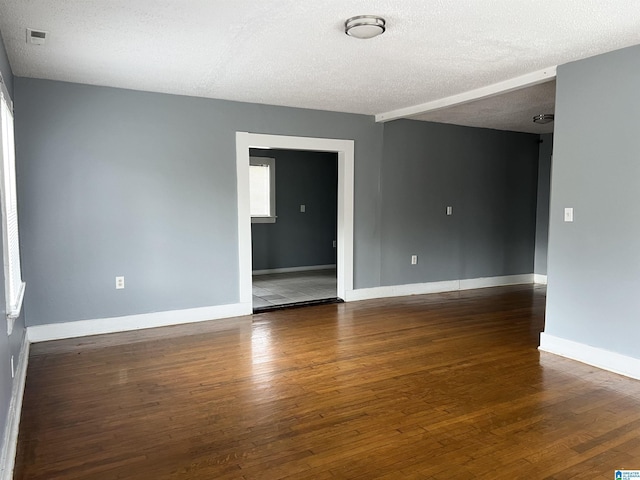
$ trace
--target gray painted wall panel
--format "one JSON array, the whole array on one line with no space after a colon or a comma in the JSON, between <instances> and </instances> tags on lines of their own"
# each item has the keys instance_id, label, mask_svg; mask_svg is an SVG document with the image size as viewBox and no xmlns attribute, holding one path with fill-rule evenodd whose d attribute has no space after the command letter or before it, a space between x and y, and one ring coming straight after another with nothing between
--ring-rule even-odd
<instances>
[{"instance_id":1,"label":"gray painted wall panel","mask_svg":"<svg viewBox=\"0 0 640 480\"><path fill-rule=\"evenodd\" d=\"M237 241L235 174L235 131L355 139L355 288L533 272L537 136L409 121L378 125L370 117L139 92L16 77L19 196L23 234L22 245L27 282L27 323L32 325L233 303L238 302ZM114 276L125 275L126 289L115 291ZM418 267L408 266L411 253L421 256ZM445 217L444 206L454 205L454 217Z\"/></svg>"},{"instance_id":2,"label":"gray painted wall panel","mask_svg":"<svg viewBox=\"0 0 640 480\"><path fill-rule=\"evenodd\" d=\"M541 135L541 142L539 150L538 175L537 200L536 225L535 262L534 273L542 275L547 275L547 261L549 218L550 199L551 167L553 148L553 134Z\"/></svg>"},{"instance_id":3,"label":"gray painted wall panel","mask_svg":"<svg viewBox=\"0 0 640 480\"><path fill-rule=\"evenodd\" d=\"M16 135L20 160L18 168L23 253L27 283L27 323L33 325L234 303L238 301L235 141L235 131L348 139L355 139L355 287L379 286L380 271L377 202L368 200L377 198L382 147L382 128L371 117L166 95L16 77ZM114 289L114 276L125 275L125 290Z\"/></svg>"},{"instance_id":4,"label":"gray painted wall panel","mask_svg":"<svg viewBox=\"0 0 640 480\"><path fill-rule=\"evenodd\" d=\"M273 223L252 223L252 239L253 269L258 270L291 267L336 264L336 250L331 243L337 238L337 153L276 150L251 149L251 156L263 156L275 158L276 164L276 205L277 221ZM300 212L300 204L306 205L306 213Z\"/></svg>"},{"instance_id":5,"label":"gray painted wall panel","mask_svg":"<svg viewBox=\"0 0 640 480\"><path fill-rule=\"evenodd\" d=\"M386 123L382 172L382 285L389 285L532 273L535 233L535 194L537 171L538 137L533 135L406 120ZM411 254L419 255L418 265L410 266ZM447 205L453 206L453 216L446 216Z\"/></svg>"},{"instance_id":6,"label":"gray painted wall panel","mask_svg":"<svg viewBox=\"0 0 640 480\"><path fill-rule=\"evenodd\" d=\"M383 285L403 284L458 279L460 273L459 262L460 246L458 216L446 217L444 207L451 203L457 211L454 201L458 198L460 185L454 180L460 167L460 158L446 155L450 148L450 139L445 133L450 127L443 124L427 124L423 122L401 120L386 124L382 173L382 259ZM418 265L410 266L411 254L418 254ZM431 132L429 139L425 142L425 132Z\"/></svg>"},{"instance_id":7,"label":"gray painted wall panel","mask_svg":"<svg viewBox=\"0 0 640 480\"><path fill-rule=\"evenodd\" d=\"M638 119L640 112L640 47L633 47L558 67L557 97L551 193L551 205L548 260L548 294L545 332L555 336L640 359L639 343L640 339L640 301L637 293L640 289L640 203L638 199L640 172L640 143L638 139ZM574 223L563 222L564 207L574 207ZM606 121L594 119L593 112Z\"/></svg>"}]
</instances>

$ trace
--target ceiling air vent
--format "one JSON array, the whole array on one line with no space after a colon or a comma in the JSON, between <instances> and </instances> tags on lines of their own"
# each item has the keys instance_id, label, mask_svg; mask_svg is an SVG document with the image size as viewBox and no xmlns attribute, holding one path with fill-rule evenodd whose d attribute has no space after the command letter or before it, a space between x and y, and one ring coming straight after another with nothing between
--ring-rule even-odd
<instances>
[{"instance_id":1,"label":"ceiling air vent","mask_svg":"<svg viewBox=\"0 0 640 480\"><path fill-rule=\"evenodd\" d=\"M27 38L26 40L28 44L39 45L43 45L49 32L27 28Z\"/></svg>"}]
</instances>

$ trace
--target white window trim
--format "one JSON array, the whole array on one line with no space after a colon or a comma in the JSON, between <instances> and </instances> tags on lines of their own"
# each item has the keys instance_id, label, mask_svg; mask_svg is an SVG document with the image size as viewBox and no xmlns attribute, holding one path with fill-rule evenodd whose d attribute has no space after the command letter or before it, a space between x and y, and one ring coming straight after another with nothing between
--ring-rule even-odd
<instances>
[{"instance_id":1,"label":"white window trim","mask_svg":"<svg viewBox=\"0 0 640 480\"><path fill-rule=\"evenodd\" d=\"M277 218L276 211L276 165L275 158L267 157L250 157L249 161L249 165L258 166L267 164L269 167L269 180L270 206L269 210L272 215L266 216L251 216L251 223L275 223Z\"/></svg>"},{"instance_id":2,"label":"white window trim","mask_svg":"<svg viewBox=\"0 0 640 480\"><path fill-rule=\"evenodd\" d=\"M3 247L3 256L5 287L6 313L7 323L7 334L11 335L15 321L20 315L24 297L25 288L26 284L22 281L19 248L17 246L17 259L13 259L14 267L17 262L17 268L20 279L15 295L12 296L11 284L12 278L10 255L10 244L8 220L10 212L7 204L6 179L7 173L4 168L4 145L1 139L2 132L0 132L0 160L3 164L0 168L2 189L0 191L0 201L2 213ZM10 176L10 181L14 183L12 189L14 196L16 187L15 182L15 143L13 123L13 105L1 75L0 80L2 88L0 90L0 103L5 105L8 109L10 119L11 143L9 146L10 151L10 160L13 164L12 166L14 174ZM16 224L17 240L19 240L18 225ZM16 223L17 223L17 212L15 212Z\"/></svg>"}]
</instances>

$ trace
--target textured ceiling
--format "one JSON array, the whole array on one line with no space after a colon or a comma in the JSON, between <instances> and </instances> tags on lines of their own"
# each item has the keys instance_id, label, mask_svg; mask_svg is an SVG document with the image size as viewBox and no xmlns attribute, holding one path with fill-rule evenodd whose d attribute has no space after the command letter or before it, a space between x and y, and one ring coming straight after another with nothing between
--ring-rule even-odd
<instances>
[{"instance_id":1,"label":"textured ceiling","mask_svg":"<svg viewBox=\"0 0 640 480\"><path fill-rule=\"evenodd\" d=\"M222 99L367 114L382 113L446 97L559 64L640 43L640 9L634 0L474 0L462 1L440 0L260 0L0 0L0 26L14 75ZM343 20L358 14L376 14L387 18L387 33L370 40L355 39L343 34ZM444 110L437 113L439 121L475 115L489 128L484 103L479 101L480 111L472 109L475 102L447 118ZM530 112L522 105L513 107L508 100L499 100L503 115L490 114L506 129L517 129L508 123L506 111ZM48 31L49 35L44 47L26 44L26 27Z\"/></svg>"}]
</instances>

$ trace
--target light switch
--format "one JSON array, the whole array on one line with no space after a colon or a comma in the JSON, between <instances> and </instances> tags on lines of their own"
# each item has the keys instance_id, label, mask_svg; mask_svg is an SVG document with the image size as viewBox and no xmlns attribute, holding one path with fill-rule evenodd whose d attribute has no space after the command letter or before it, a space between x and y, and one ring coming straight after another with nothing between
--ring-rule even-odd
<instances>
[{"instance_id":1,"label":"light switch","mask_svg":"<svg viewBox=\"0 0 640 480\"><path fill-rule=\"evenodd\" d=\"M564 221L567 222L573 222L573 208L565 208L564 211Z\"/></svg>"},{"instance_id":2,"label":"light switch","mask_svg":"<svg viewBox=\"0 0 640 480\"><path fill-rule=\"evenodd\" d=\"M301 204L300 207L300 211L301 213L305 213L306 209L306 206L303 204Z\"/></svg>"},{"instance_id":3,"label":"light switch","mask_svg":"<svg viewBox=\"0 0 640 480\"><path fill-rule=\"evenodd\" d=\"M451 216L452 214L452 206L447 206L446 209L446 214L447 216Z\"/></svg>"}]
</instances>

